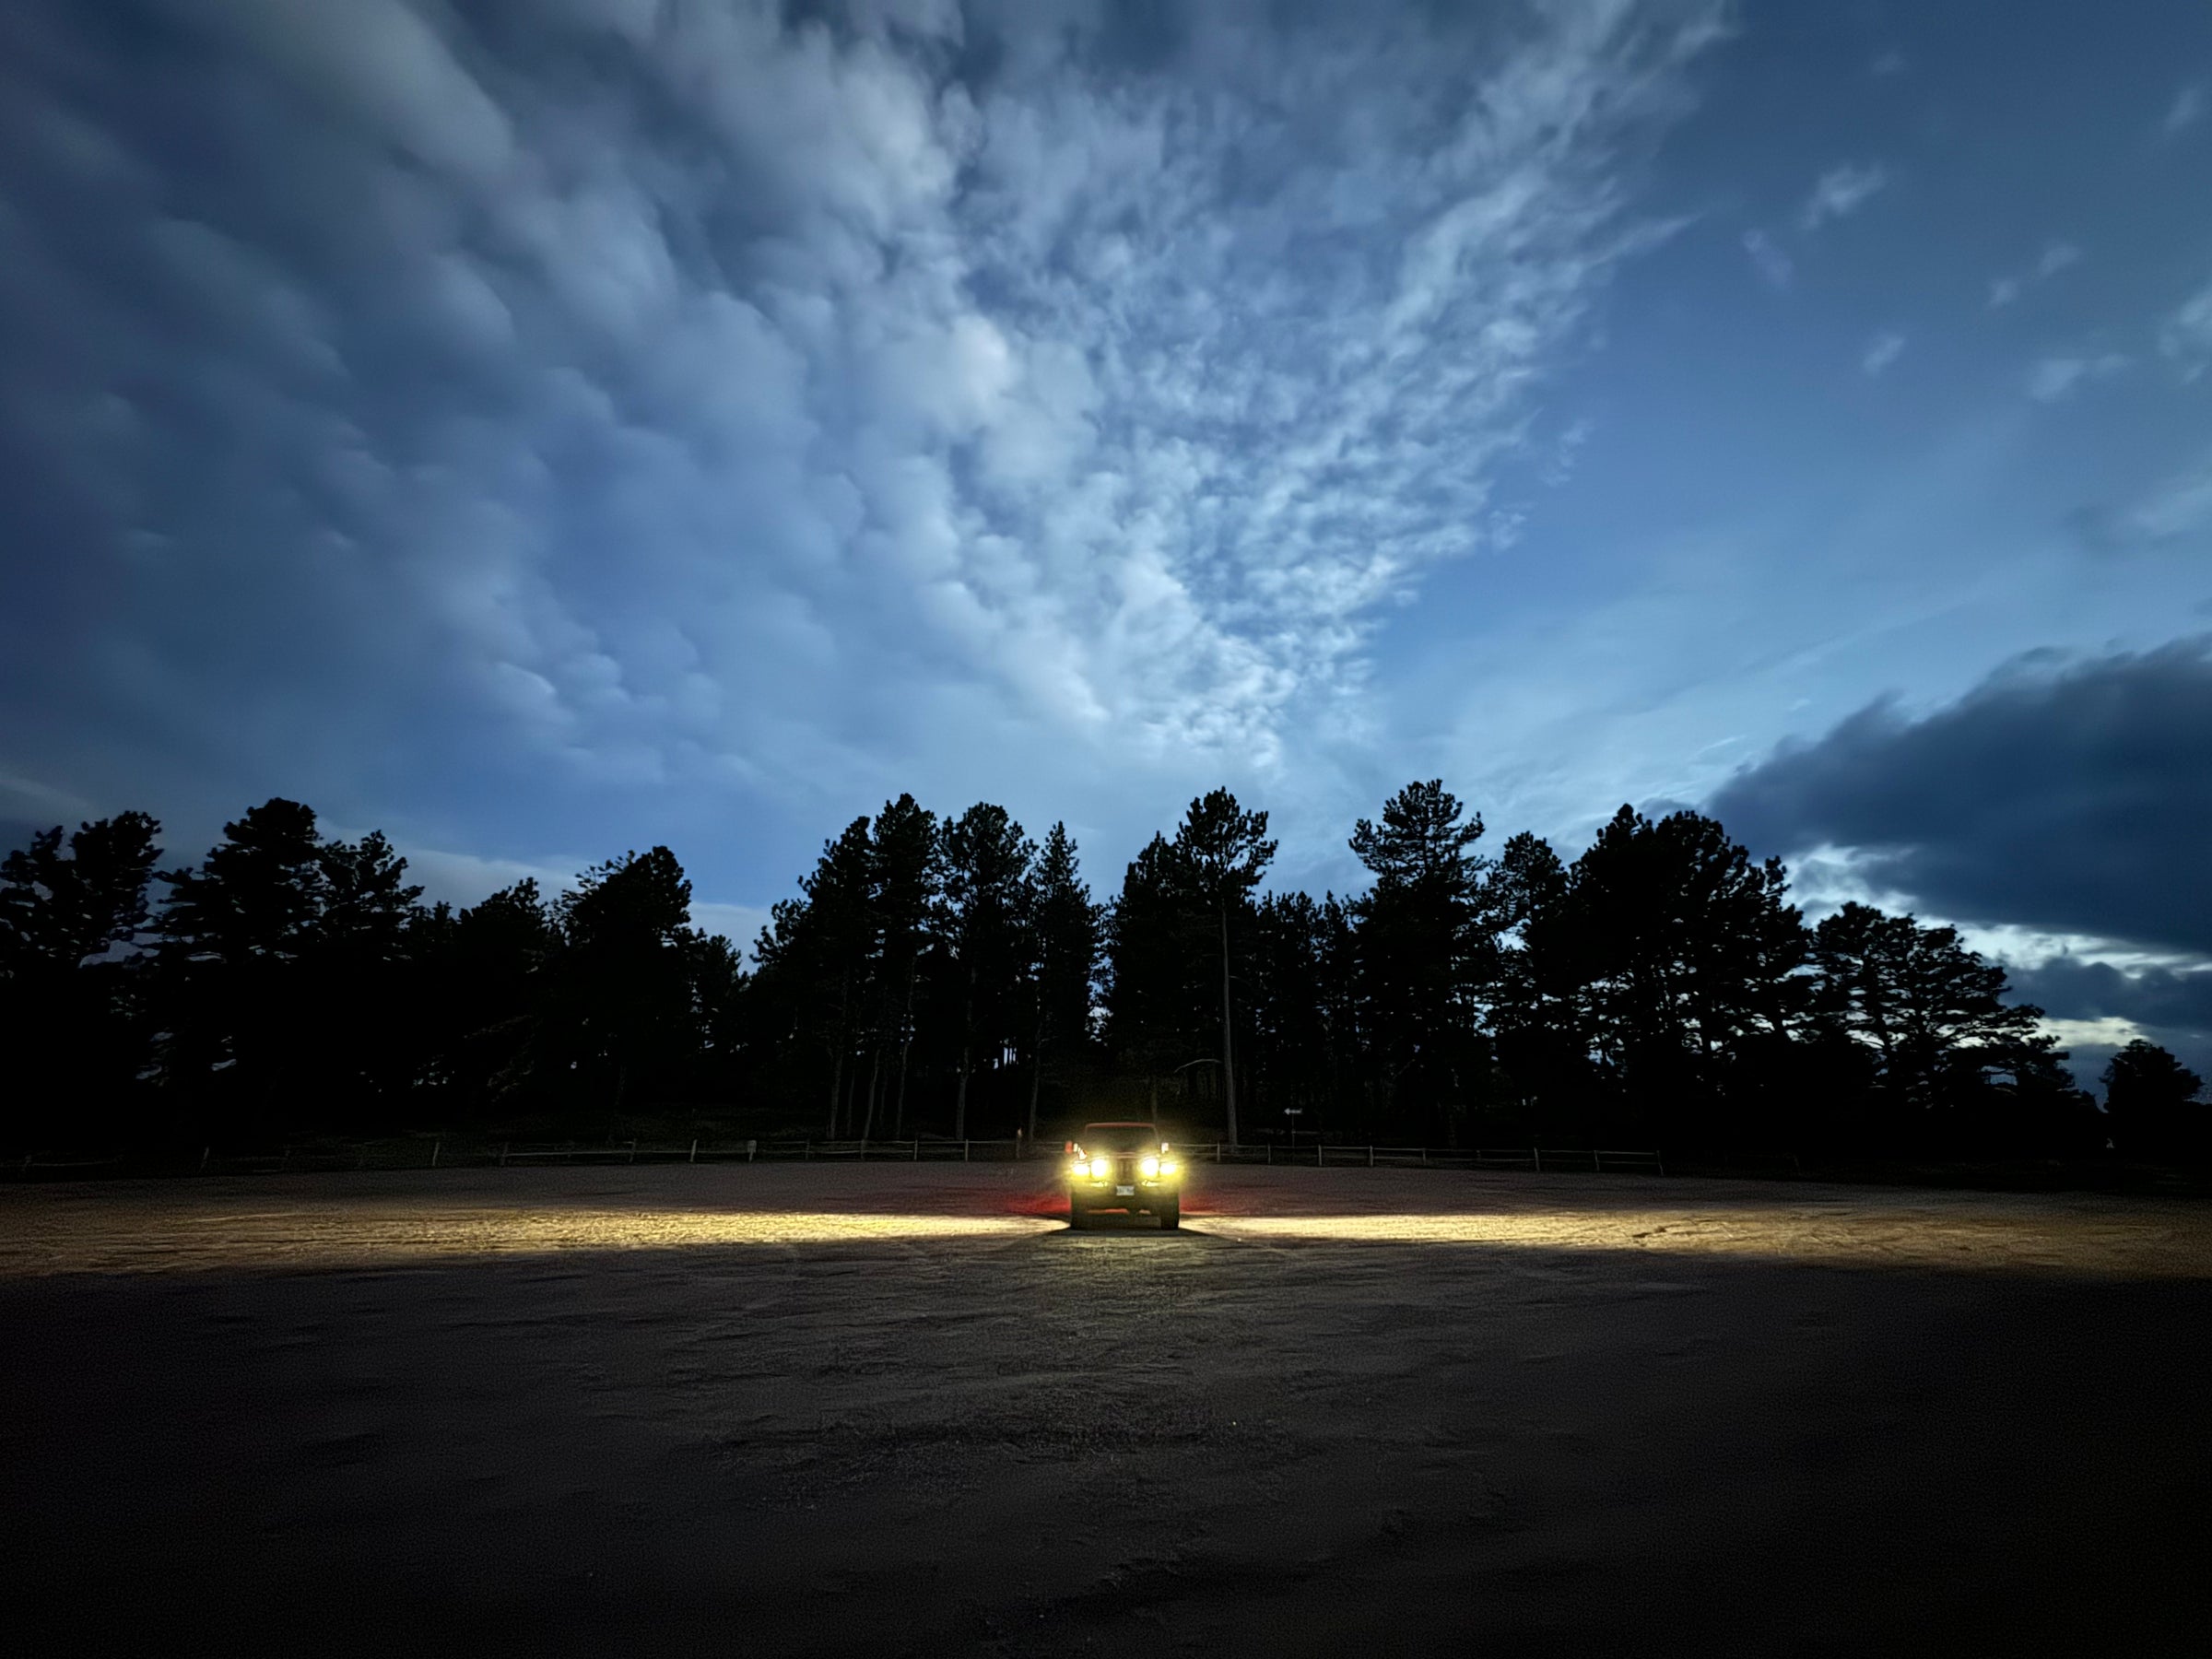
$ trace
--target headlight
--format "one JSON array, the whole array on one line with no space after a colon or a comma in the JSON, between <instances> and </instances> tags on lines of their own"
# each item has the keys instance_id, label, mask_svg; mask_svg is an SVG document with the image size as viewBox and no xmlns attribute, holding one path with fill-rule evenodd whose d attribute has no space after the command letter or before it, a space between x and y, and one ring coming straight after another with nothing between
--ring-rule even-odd
<instances>
[{"instance_id":1,"label":"headlight","mask_svg":"<svg viewBox=\"0 0 2212 1659\"><path fill-rule=\"evenodd\" d=\"M1092 1179L1102 1180L1107 1178L1111 1171L1111 1164L1108 1159L1101 1157L1095 1157L1089 1161L1088 1170Z\"/></svg>"},{"instance_id":2,"label":"headlight","mask_svg":"<svg viewBox=\"0 0 2212 1659\"><path fill-rule=\"evenodd\" d=\"M1160 1173L1161 1168L1160 1160L1155 1156L1147 1156L1139 1160L1139 1172L1144 1178L1150 1179L1155 1178Z\"/></svg>"},{"instance_id":3,"label":"headlight","mask_svg":"<svg viewBox=\"0 0 2212 1659\"><path fill-rule=\"evenodd\" d=\"M1178 1173L1180 1166L1176 1161L1171 1159L1161 1160L1159 1164L1159 1171L1162 1175L1172 1176Z\"/></svg>"}]
</instances>

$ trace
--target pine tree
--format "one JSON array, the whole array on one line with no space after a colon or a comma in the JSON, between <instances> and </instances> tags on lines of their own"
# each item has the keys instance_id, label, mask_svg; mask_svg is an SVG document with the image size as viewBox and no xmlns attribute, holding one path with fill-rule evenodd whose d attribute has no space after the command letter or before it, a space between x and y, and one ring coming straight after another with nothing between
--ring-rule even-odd
<instances>
[{"instance_id":1,"label":"pine tree","mask_svg":"<svg viewBox=\"0 0 2212 1659\"><path fill-rule=\"evenodd\" d=\"M1349 847L1374 877L1374 887L1356 903L1367 1030L1375 1045L1386 1101L1407 1096L1448 1144L1455 1137L1458 1115L1488 1073L1487 1045L1480 1035L1483 994L1495 982L1499 964L1495 934L1483 901L1486 862L1471 851L1485 830L1480 817L1464 823L1461 803L1438 780L1409 784L1385 803L1381 825L1360 818L1350 838Z\"/></svg>"},{"instance_id":2,"label":"pine tree","mask_svg":"<svg viewBox=\"0 0 2212 1659\"><path fill-rule=\"evenodd\" d=\"M1172 843L1175 874L1214 922L1218 933L1220 978L1220 1061L1224 1090L1227 1139L1232 1147L1238 1143L1237 1076L1233 1041L1234 1023L1232 923L1240 928L1252 908L1251 895L1275 854L1277 843L1265 840L1267 813L1244 811L1229 791L1218 788L1191 802Z\"/></svg>"},{"instance_id":3,"label":"pine tree","mask_svg":"<svg viewBox=\"0 0 2212 1659\"><path fill-rule=\"evenodd\" d=\"M1099 962L1102 912L1081 877L1076 844L1062 823L1053 823L1032 870L1027 912L1030 921L1030 963L1033 1019L1027 1135L1033 1145L1037 1137L1040 1094L1048 1070L1063 1076L1079 1066L1089 1047L1092 1007Z\"/></svg>"},{"instance_id":4,"label":"pine tree","mask_svg":"<svg viewBox=\"0 0 2212 1659\"><path fill-rule=\"evenodd\" d=\"M2113 1054L2100 1077L2107 1090L2106 1106L2116 1150L2126 1157L2154 1159L2203 1158L2212 1146L2212 1107L2202 1099L2203 1079L2165 1049L2138 1037Z\"/></svg>"},{"instance_id":5,"label":"pine tree","mask_svg":"<svg viewBox=\"0 0 2212 1659\"><path fill-rule=\"evenodd\" d=\"M897 1066L891 1124L894 1136L902 1135L923 961L932 940L932 924L937 914L943 882L943 848L935 815L919 806L911 794L902 794L879 811L870 830L868 877L875 934L876 1053L879 1063L886 1044L896 1048ZM872 1073L863 1137L873 1135L878 1078Z\"/></svg>"},{"instance_id":6,"label":"pine tree","mask_svg":"<svg viewBox=\"0 0 2212 1659\"><path fill-rule=\"evenodd\" d=\"M0 864L0 1044L14 1081L8 1092L23 1117L0 1124L0 1137L27 1141L56 1135L81 1142L132 1129L133 1092L145 1051L144 968L135 949L148 917L147 889L160 825L145 813L130 812L81 825L69 838L65 858L61 827L36 833L28 848L11 851ZM57 1107L76 1121L56 1122Z\"/></svg>"},{"instance_id":7,"label":"pine tree","mask_svg":"<svg viewBox=\"0 0 2212 1659\"><path fill-rule=\"evenodd\" d=\"M1037 849L1002 806L980 802L947 826L943 838L942 935L949 960L951 999L959 1009L954 1137L967 1137L971 1081L981 1057L1004 1054L1016 1034L1015 993L1020 971L1030 873Z\"/></svg>"}]
</instances>

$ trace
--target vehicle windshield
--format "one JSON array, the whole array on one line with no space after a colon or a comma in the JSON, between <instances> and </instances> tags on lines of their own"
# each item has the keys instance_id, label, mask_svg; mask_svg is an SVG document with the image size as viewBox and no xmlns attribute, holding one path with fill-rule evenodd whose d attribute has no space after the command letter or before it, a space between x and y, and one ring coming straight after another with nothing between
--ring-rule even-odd
<instances>
[{"instance_id":1,"label":"vehicle windshield","mask_svg":"<svg viewBox=\"0 0 2212 1659\"><path fill-rule=\"evenodd\" d=\"M1130 1154L1158 1149L1162 1139L1154 1124L1141 1123L1112 1123L1087 1124L1077 1137L1077 1144L1087 1152L1097 1154Z\"/></svg>"}]
</instances>

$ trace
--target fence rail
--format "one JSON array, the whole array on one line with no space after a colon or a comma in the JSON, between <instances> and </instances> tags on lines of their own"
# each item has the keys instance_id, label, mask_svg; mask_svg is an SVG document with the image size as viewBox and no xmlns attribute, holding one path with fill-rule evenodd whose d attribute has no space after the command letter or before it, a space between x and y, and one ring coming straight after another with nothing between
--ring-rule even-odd
<instances>
[{"instance_id":1,"label":"fence rail","mask_svg":"<svg viewBox=\"0 0 2212 1659\"><path fill-rule=\"evenodd\" d=\"M1317 1143L1309 1146L1244 1145L1232 1147L1220 1143L1183 1144L1177 1147L1187 1159L1218 1163L1256 1163L1291 1167L1369 1167L1525 1170L1534 1172L1665 1172L1662 1154L1657 1150L1555 1148L1440 1148Z\"/></svg>"},{"instance_id":2,"label":"fence rail","mask_svg":"<svg viewBox=\"0 0 2212 1659\"><path fill-rule=\"evenodd\" d=\"M797 1137L655 1143L634 1140L547 1142L428 1135L371 1141L302 1140L268 1150L229 1149L97 1154L70 1148L13 1153L0 1159L0 1174L14 1180L95 1178L102 1174L226 1174L594 1164L741 1162L1003 1162L1059 1158L1059 1143L1001 1139L818 1140ZM1176 1149L1190 1162L1321 1168L1417 1168L1606 1173L1642 1171L1665 1174L1664 1160L1657 1150L1521 1148L1441 1148L1330 1143L1291 1145L1178 1143Z\"/></svg>"}]
</instances>

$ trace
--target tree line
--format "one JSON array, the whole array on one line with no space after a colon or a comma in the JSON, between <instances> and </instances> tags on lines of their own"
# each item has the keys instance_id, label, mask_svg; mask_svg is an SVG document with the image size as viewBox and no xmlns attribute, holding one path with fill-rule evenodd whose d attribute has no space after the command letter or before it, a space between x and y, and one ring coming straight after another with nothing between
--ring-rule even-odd
<instances>
[{"instance_id":1,"label":"tree line","mask_svg":"<svg viewBox=\"0 0 2212 1659\"><path fill-rule=\"evenodd\" d=\"M2035 1007L2007 1002L2005 973L1945 928L1854 903L1807 926L1777 859L1756 862L1712 818L1683 810L1653 819L1625 806L1572 863L1526 831L1483 853L1484 824L1436 780L1407 784L1348 836L1369 882L1354 895L1268 889L1267 816L1214 790L1136 853L1109 900L1094 899L1065 824L1036 840L995 804L940 817L904 794L836 834L744 958L727 940L690 924L690 882L665 846L600 863L554 897L524 879L467 908L429 904L384 836L326 837L308 806L278 798L245 812L197 865L162 869L157 820L139 811L41 834L0 861L0 1034L15 1081L8 1145L241 1141L277 1135L678 1113L830 1137L1054 1135L1070 1118L1154 1113L1189 1139L1301 1135L1413 1144L1750 1147L1868 1156L2202 1156L2201 1082L2161 1048L2134 1042L2106 1070L2107 1111L2075 1086Z\"/></svg>"}]
</instances>

